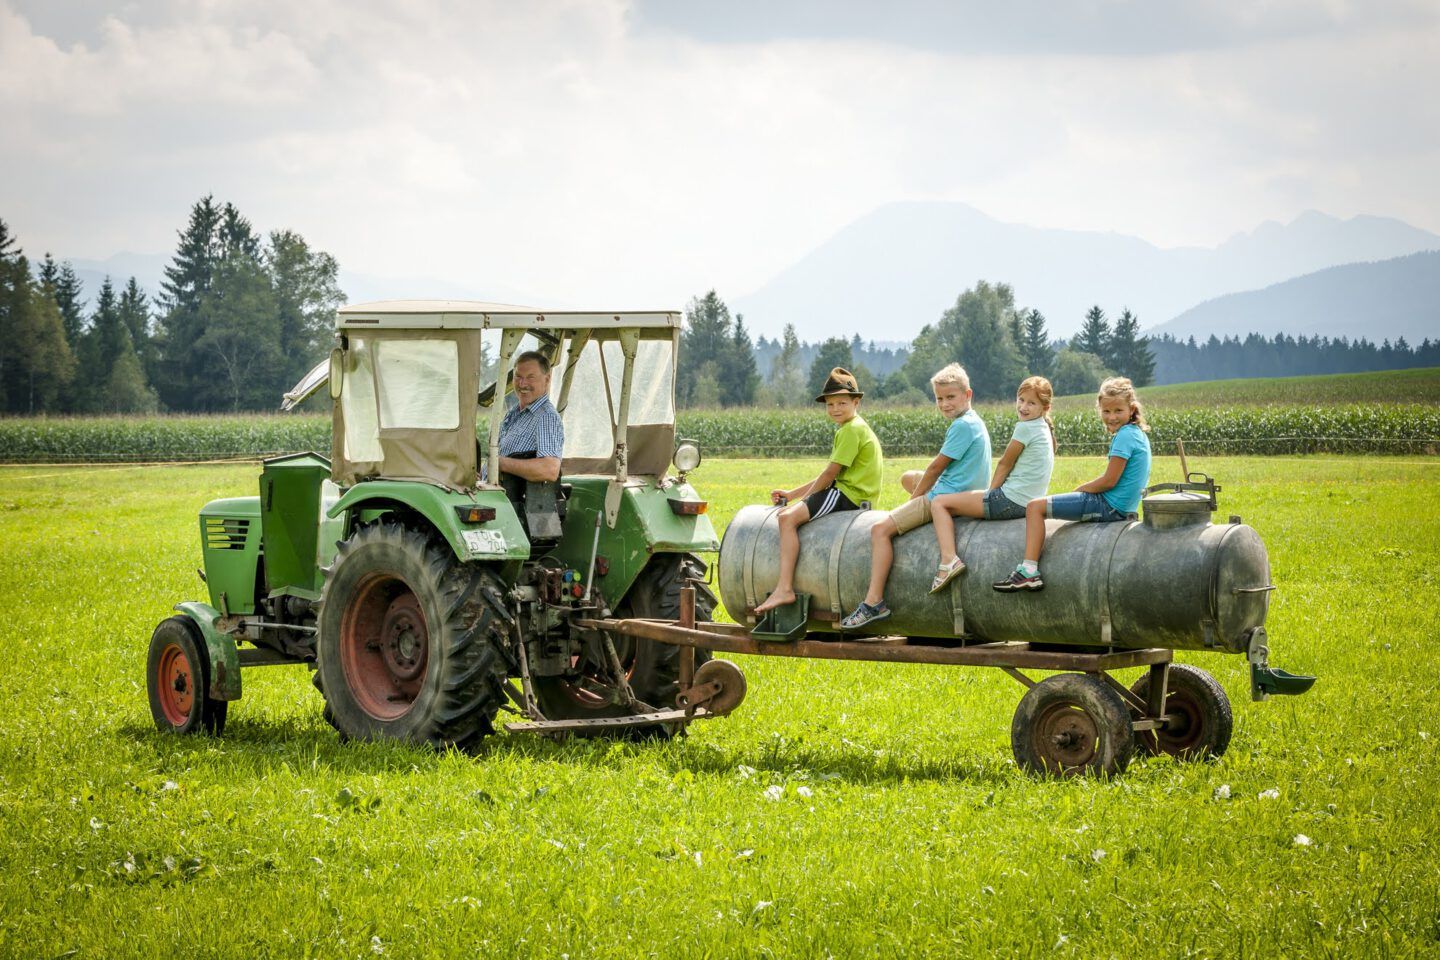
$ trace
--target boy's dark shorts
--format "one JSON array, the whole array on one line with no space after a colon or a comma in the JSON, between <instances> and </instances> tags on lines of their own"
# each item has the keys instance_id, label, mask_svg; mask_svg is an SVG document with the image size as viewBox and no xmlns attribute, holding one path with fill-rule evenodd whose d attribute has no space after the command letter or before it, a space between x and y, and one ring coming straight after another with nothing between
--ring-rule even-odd
<instances>
[{"instance_id":1,"label":"boy's dark shorts","mask_svg":"<svg viewBox=\"0 0 1440 960\"><path fill-rule=\"evenodd\" d=\"M812 492L804 501L809 511L809 516L812 521L831 513L858 510L863 508L854 503L842 493L833 485L822 490Z\"/></svg>"}]
</instances>

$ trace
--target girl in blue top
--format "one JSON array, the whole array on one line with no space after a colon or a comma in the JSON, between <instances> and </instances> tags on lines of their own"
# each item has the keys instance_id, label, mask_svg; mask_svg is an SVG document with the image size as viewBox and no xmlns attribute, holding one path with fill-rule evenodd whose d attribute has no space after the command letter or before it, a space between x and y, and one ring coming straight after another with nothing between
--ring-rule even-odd
<instances>
[{"instance_id":1,"label":"girl in blue top","mask_svg":"<svg viewBox=\"0 0 1440 960\"><path fill-rule=\"evenodd\" d=\"M1149 429L1132 382L1126 377L1109 378L1101 384L1097 397L1098 414L1112 436L1105 474L1077 487L1075 492L1030 501L1026 510L1026 539L1025 558L1006 579L993 584L995 591L1041 590L1044 584L1039 571L1039 559L1043 550L1046 517L1073 521L1114 522L1133 519L1149 477L1151 456L1147 433Z\"/></svg>"}]
</instances>

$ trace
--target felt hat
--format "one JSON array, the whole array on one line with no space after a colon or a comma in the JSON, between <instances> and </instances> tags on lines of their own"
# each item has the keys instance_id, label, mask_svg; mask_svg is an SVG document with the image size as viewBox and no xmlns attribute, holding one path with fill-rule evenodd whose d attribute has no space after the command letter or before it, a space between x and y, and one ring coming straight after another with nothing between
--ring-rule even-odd
<instances>
[{"instance_id":1,"label":"felt hat","mask_svg":"<svg viewBox=\"0 0 1440 960\"><path fill-rule=\"evenodd\" d=\"M834 367L828 376L820 395L815 398L816 402L824 402L827 396L838 395L849 395L860 399L864 394L859 390L856 378L850 371L840 367Z\"/></svg>"}]
</instances>

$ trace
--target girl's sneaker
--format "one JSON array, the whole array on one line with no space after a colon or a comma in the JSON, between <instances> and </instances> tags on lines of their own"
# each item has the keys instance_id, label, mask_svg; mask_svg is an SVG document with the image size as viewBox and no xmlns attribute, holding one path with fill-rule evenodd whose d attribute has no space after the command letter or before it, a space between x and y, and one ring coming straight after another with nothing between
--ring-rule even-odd
<instances>
[{"instance_id":1,"label":"girl's sneaker","mask_svg":"<svg viewBox=\"0 0 1440 960\"><path fill-rule=\"evenodd\" d=\"M840 626L844 629L857 629L889 617L891 612L883 601L875 606L862 601L853 613L841 621Z\"/></svg>"},{"instance_id":2,"label":"girl's sneaker","mask_svg":"<svg viewBox=\"0 0 1440 960\"><path fill-rule=\"evenodd\" d=\"M1044 584L1038 571L1033 575L1026 575L1017 567L1006 579L993 583L993 589L1002 592L1014 592L1024 590L1037 591L1043 589Z\"/></svg>"}]
</instances>

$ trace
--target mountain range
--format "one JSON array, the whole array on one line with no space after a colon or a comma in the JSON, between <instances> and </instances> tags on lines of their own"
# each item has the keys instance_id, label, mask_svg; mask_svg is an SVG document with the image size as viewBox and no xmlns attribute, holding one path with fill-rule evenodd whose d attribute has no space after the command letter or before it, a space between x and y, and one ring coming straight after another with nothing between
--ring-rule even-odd
<instances>
[{"instance_id":1,"label":"mountain range","mask_svg":"<svg viewBox=\"0 0 1440 960\"><path fill-rule=\"evenodd\" d=\"M1351 338L1363 336L1375 343L1404 336L1413 347L1425 339L1440 339L1440 251L1429 251L1377 262L1348 264L1324 269L1257 290L1225 295L1203 302L1147 333L1168 333L1180 339L1193 335L1202 341L1210 335L1243 337L1251 331L1271 336L1279 332Z\"/></svg>"},{"instance_id":2,"label":"mountain range","mask_svg":"<svg viewBox=\"0 0 1440 960\"><path fill-rule=\"evenodd\" d=\"M1166 328L1191 307L1227 294L1258 289L1341 264L1389 259L1440 248L1440 236L1388 217L1358 216L1344 221L1312 210L1285 224L1267 222L1214 248L1188 247L1164 249L1139 238L1112 233L1049 229L1002 222L961 203L905 202L886 204L855 221L754 292L731 300L732 310L743 313L751 330L774 335L789 321L805 341L859 330L862 338L882 332L886 338L911 337L926 323L933 321L978 279L1011 284L1018 304L1044 312L1052 336L1074 334L1090 306L1097 303L1112 317L1127 307L1140 318L1142 329ZM1378 331L1357 316L1345 333L1377 337Z\"/></svg>"},{"instance_id":3,"label":"mountain range","mask_svg":"<svg viewBox=\"0 0 1440 960\"><path fill-rule=\"evenodd\" d=\"M743 313L752 335L778 336L792 322L802 340L816 342L837 335L906 343L978 280L1011 284L1018 305L1044 312L1051 336L1073 335L1090 305L1099 304L1112 318L1127 307L1139 317L1144 332L1202 336L1256 332L1419 340L1440 335L1440 257L1411 255L1440 250L1440 236L1395 219L1371 215L1340 219L1311 210L1286 223L1266 222L1215 247L1162 248L1137 237L1105 232L1050 229L1003 222L963 203L896 201L860 217L753 292L739 297L722 290L734 313ZM432 277L385 277L340 270L340 284L351 302L414 296L488 300L551 307L564 306L502 285L460 282ZM107 274L120 286L131 274L152 295L158 292L168 255L120 253L103 261L72 261L91 299Z\"/></svg>"}]
</instances>

